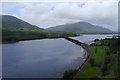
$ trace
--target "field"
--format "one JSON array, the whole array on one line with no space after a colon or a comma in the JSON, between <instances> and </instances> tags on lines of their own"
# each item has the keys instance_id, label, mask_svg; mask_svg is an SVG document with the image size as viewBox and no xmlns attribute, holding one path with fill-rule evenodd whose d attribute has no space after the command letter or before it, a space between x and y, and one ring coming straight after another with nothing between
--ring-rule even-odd
<instances>
[{"instance_id":1,"label":"field","mask_svg":"<svg viewBox=\"0 0 120 80\"><path fill-rule=\"evenodd\" d=\"M76 79L79 78L102 78L100 79L107 78L115 78L113 79L117 78L120 79L119 72L120 68L119 70L119 64L120 66L119 61L120 59L118 58L120 54L120 47L119 43L120 39L118 37L118 39L114 37L111 39L104 39L96 41L88 47L92 50L92 55L89 61L85 67L80 73L77 77ZM105 52L104 60L104 64L102 68L101 70L100 68L100 67L102 64L103 59L103 55ZM101 71L99 75L96 75L96 74L100 69Z\"/></svg>"},{"instance_id":2,"label":"field","mask_svg":"<svg viewBox=\"0 0 120 80\"><path fill-rule=\"evenodd\" d=\"M96 77L96 73L99 71L101 64L102 66L103 55L105 51L106 48L107 50L107 47L105 46L89 46L92 51L92 55L91 58L85 67L77 77L78 78L95 78ZM98 42L98 44L99 44L99 43Z\"/></svg>"}]
</instances>

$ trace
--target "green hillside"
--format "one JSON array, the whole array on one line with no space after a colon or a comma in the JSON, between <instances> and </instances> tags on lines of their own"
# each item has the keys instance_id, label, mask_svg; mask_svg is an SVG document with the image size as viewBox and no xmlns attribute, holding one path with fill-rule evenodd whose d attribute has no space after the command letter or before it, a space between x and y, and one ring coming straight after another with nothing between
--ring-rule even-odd
<instances>
[{"instance_id":1,"label":"green hillside","mask_svg":"<svg viewBox=\"0 0 120 80\"><path fill-rule=\"evenodd\" d=\"M2 26L3 24L2 28L13 28L20 29L18 28L23 29L42 29L34 25L28 23L24 21L13 16L8 15L0 15L0 18L2 16Z\"/></svg>"},{"instance_id":2,"label":"green hillside","mask_svg":"<svg viewBox=\"0 0 120 80\"><path fill-rule=\"evenodd\" d=\"M80 33L112 33L114 32L110 30L99 26L93 25L87 22L78 22L76 23L70 24L66 24L53 27L48 28L48 30L57 31L71 32Z\"/></svg>"},{"instance_id":3,"label":"green hillside","mask_svg":"<svg viewBox=\"0 0 120 80\"><path fill-rule=\"evenodd\" d=\"M38 27L34 25L28 23L22 20L12 16L7 15L1 15L0 17L2 16L2 42L4 43L15 42L23 40L29 40L38 39L53 38L58 38L62 37L75 36L75 34L66 32L59 32L46 30Z\"/></svg>"}]
</instances>

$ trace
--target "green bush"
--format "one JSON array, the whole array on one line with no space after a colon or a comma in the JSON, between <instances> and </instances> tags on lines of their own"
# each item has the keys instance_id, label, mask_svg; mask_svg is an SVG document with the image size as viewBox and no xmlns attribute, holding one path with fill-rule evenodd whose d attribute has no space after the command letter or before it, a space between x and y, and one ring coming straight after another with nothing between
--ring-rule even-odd
<instances>
[{"instance_id":1,"label":"green bush","mask_svg":"<svg viewBox=\"0 0 120 80\"><path fill-rule=\"evenodd\" d=\"M105 64L109 64L111 60L109 59L111 58L107 57L105 59Z\"/></svg>"},{"instance_id":2,"label":"green bush","mask_svg":"<svg viewBox=\"0 0 120 80\"><path fill-rule=\"evenodd\" d=\"M108 66L107 65L103 67L102 70L102 76L105 76L109 74L108 70Z\"/></svg>"},{"instance_id":3,"label":"green bush","mask_svg":"<svg viewBox=\"0 0 120 80\"><path fill-rule=\"evenodd\" d=\"M93 58L91 58L90 61L91 66L93 66L95 61L95 59Z\"/></svg>"},{"instance_id":4,"label":"green bush","mask_svg":"<svg viewBox=\"0 0 120 80\"><path fill-rule=\"evenodd\" d=\"M95 53L97 53L97 48L95 48Z\"/></svg>"},{"instance_id":5,"label":"green bush","mask_svg":"<svg viewBox=\"0 0 120 80\"><path fill-rule=\"evenodd\" d=\"M66 70L63 74L62 80L65 80L69 78L70 79L72 79L74 75L77 70L76 68L75 70L69 69L71 70Z\"/></svg>"},{"instance_id":6,"label":"green bush","mask_svg":"<svg viewBox=\"0 0 120 80\"><path fill-rule=\"evenodd\" d=\"M99 39L95 39L94 42L99 41Z\"/></svg>"},{"instance_id":7,"label":"green bush","mask_svg":"<svg viewBox=\"0 0 120 80\"><path fill-rule=\"evenodd\" d=\"M108 56L110 55L110 51L108 49L106 52L107 57Z\"/></svg>"}]
</instances>

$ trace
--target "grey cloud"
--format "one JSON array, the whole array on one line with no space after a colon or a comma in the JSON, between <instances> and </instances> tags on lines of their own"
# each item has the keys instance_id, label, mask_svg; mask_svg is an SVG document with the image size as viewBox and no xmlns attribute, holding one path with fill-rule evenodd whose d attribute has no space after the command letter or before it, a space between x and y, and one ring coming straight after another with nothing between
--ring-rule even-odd
<instances>
[{"instance_id":1,"label":"grey cloud","mask_svg":"<svg viewBox=\"0 0 120 80\"><path fill-rule=\"evenodd\" d=\"M118 3L116 2L112 2L112 1L110 2L106 1L100 2L95 1L93 2L85 2L85 3L82 7L78 6L78 3L70 3L72 4L66 3L60 3L54 6L49 6L48 4L50 3L44 4L38 4L36 5L30 4L20 10L20 14L19 18L20 17L27 21L31 23L39 26L45 28L52 26L63 24L76 22L81 21L86 21L90 22L94 24L98 24L106 27L110 29L115 30L117 29L117 17L118 17L117 15L118 11L117 13ZM54 9L50 9L53 7L54 7Z\"/></svg>"}]
</instances>

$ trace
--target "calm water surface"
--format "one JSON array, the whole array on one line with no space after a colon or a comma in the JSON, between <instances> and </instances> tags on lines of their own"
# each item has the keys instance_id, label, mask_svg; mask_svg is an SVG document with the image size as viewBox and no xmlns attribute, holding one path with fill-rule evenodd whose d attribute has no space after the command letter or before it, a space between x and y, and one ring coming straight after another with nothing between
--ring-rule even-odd
<instances>
[{"instance_id":1,"label":"calm water surface","mask_svg":"<svg viewBox=\"0 0 120 80\"><path fill-rule=\"evenodd\" d=\"M113 35L92 35L88 34L90 35L83 35L76 37L71 37L71 38L78 40L87 44L89 44L93 43L95 39L101 39L108 38L112 38Z\"/></svg>"},{"instance_id":2,"label":"calm water surface","mask_svg":"<svg viewBox=\"0 0 120 80\"><path fill-rule=\"evenodd\" d=\"M57 77L61 77L64 70L70 69L74 69L80 66L81 61L82 61L81 57L83 56L82 49L80 46L75 45L75 44L68 41L64 39L58 38L60 39L48 39L38 40L22 41L17 43L11 44L4 44L3 47L3 77L12 78L40 78ZM74 67L73 65L74 63Z\"/></svg>"},{"instance_id":3,"label":"calm water surface","mask_svg":"<svg viewBox=\"0 0 120 80\"><path fill-rule=\"evenodd\" d=\"M82 58L84 54L83 51L83 49L79 46L64 39L60 38L58 39L47 39L37 40L21 41L16 43L10 44L3 44L2 48L3 68L3 77L8 78L46 78L61 77L63 72L66 70L70 69L74 69L79 67L82 61ZM79 40L88 44L92 43L94 39L98 39L104 38L111 35L81 35L83 36L73 37L72 38Z\"/></svg>"}]
</instances>

